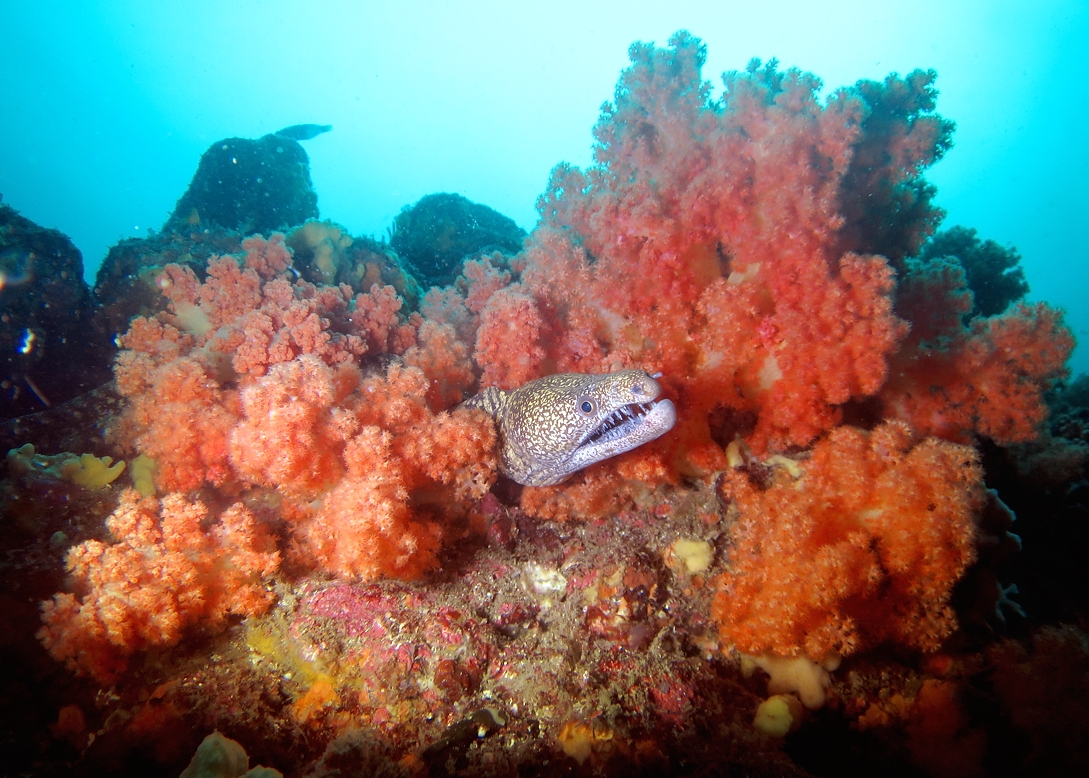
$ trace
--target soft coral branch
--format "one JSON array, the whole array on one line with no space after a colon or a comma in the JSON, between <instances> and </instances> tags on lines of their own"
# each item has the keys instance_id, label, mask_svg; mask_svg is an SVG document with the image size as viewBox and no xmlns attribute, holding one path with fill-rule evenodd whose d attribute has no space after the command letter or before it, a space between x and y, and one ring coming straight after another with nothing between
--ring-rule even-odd
<instances>
[{"instance_id":1,"label":"soft coral branch","mask_svg":"<svg viewBox=\"0 0 1089 778\"><path fill-rule=\"evenodd\" d=\"M142 498L133 490L126 491L117 510L105 522L113 542L85 541L69 550L67 564L75 594L60 593L42 605L44 626L38 635L54 657L102 682L111 682L124 670L132 653L155 646L174 645L194 626L213 632L223 627L229 614L254 615L264 612L273 598L262 582L279 568L279 556L272 537L245 507L236 503L215 521L212 535L202 530L209 513L203 504L174 494L161 499Z\"/></svg>"},{"instance_id":2,"label":"soft coral branch","mask_svg":"<svg viewBox=\"0 0 1089 778\"><path fill-rule=\"evenodd\" d=\"M897 308L913 318L911 334L893 361L892 377L879 393L887 415L907 420L921 432L967 443L977 433L1004 445L1034 440L1047 414L1043 393L1068 374L1065 365L1074 344L1072 333L1064 325L1061 313L1044 304L1016 304L1004 313L989 317L976 317L965 325L964 318L973 310L972 293L967 289L964 272L958 265L941 260L909 265L909 271L898 291Z\"/></svg>"},{"instance_id":3,"label":"soft coral branch","mask_svg":"<svg viewBox=\"0 0 1089 778\"><path fill-rule=\"evenodd\" d=\"M724 642L748 654L804 655L818 661L830 655L845 655L887 640L923 650L935 650L957 625L950 604L952 588L974 557L975 518L985 500L981 469L974 449L931 439L916 443L907 425L892 422L869 433L848 427L837 428L815 446L810 456L798 463L799 474L776 466L770 486L752 482L763 474L731 469L722 475L721 494L737 512L728 572L721 578L715 609Z\"/></svg>"}]
</instances>

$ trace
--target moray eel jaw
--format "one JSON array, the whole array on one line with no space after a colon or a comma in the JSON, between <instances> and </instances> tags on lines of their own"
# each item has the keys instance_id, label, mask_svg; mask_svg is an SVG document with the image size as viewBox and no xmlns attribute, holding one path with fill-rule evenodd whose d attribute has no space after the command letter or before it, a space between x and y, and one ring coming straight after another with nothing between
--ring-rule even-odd
<instances>
[{"instance_id":1,"label":"moray eel jaw","mask_svg":"<svg viewBox=\"0 0 1089 778\"><path fill-rule=\"evenodd\" d=\"M675 425L676 413L674 405L669 399L629 404L614 411L585 437L567 460L565 472L558 480L562 480L572 473L589 465L631 450L668 432Z\"/></svg>"},{"instance_id":2,"label":"moray eel jaw","mask_svg":"<svg viewBox=\"0 0 1089 778\"><path fill-rule=\"evenodd\" d=\"M491 387L465 402L463 406L484 409L496 422L500 445L500 471L515 481L528 486L547 486L559 483L578 470L656 439L673 427L677 412L669 400L656 401L662 390L653 377L640 370L625 370L614 373L594 375L569 373L546 376L511 391Z\"/></svg>"}]
</instances>

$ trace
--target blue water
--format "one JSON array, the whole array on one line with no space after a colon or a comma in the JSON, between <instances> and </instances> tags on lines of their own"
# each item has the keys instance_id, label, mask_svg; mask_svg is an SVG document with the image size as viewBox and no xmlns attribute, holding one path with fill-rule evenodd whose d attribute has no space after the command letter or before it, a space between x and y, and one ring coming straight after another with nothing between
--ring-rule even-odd
<instances>
[{"instance_id":1,"label":"blue water","mask_svg":"<svg viewBox=\"0 0 1089 778\"><path fill-rule=\"evenodd\" d=\"M508 2L307 3L278 0L168 3L122 0L79 3L6 0L0 6L0 194L28 218L67 233L83 252L89 281L112 243L162 226L210 142L229 136L256 137L299 122L331 123L336 129L307 143L321 213L357 234L382 235L400 208L433 191L457 192L497 209L529 230L536 221L535 201L557 161L589 164L593 125L636 39L662 44L683 27L704 39L710 53L704 75L718 85L718 72L742 68L754 56L814 72L829 89L920 67L939 71L939 113L958 122L954 149L926 176L940 188L937 203L949 211L945 226L963 224L1021 252L1033 299L1059 305L1082 343L1089 344L1089 241L1085 240L1089 197L1089 145L1084 142L1089 96L1084 49L1089 36L1089 3L1082 1L992 2L919 1L911 4L813 3L651 2L517 4ZM1072 360L1075 371L1089 371L1089 346L1082 345Z\"/></svg>"}]
</instances>

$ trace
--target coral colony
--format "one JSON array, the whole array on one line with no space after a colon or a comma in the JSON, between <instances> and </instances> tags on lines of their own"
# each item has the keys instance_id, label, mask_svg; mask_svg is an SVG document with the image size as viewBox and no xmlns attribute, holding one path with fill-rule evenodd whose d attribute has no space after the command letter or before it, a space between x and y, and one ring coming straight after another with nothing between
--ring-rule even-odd
<instances>
[{"instance_id":1,"label":"coral colony","mask_svg":"<svg viewBox=\"0 0 1089 778\"><path fill-rule=\"evenodd\" d=\"M952 124L936 115L933 71L840 89L821 101L817 77L770 63L727 74L720 99L702 78L703 44L681 32L664 48L639 44L596 128L593 166L558 165L537 205L542 219L517 253L482 252L462 262L453 283L426 291L417 305L375 271L337 282L345 244L335 226L320 222L242 239L241 250L192 264L166 264L153 274L158 302L122 329L114 375L123 403L107 430L112 453L133 463L108 486L116 496L104 525L66 550L67 586L43 604L39 640L54 658L114 697L73 701L54 726L92 758L96 731L101 755L184 766L202 738L218 728L259 760L294 776L381 768L391 774L517 774L521 768L612 774L720 764L798 775L781 737L803 738L813 716L835 716L853 736L877 732L890 753L940 774L979 770L994 734L971 722L962 700L975 646L961 637L967 612L994 612L1006 598L988 549L1013 545L1009 511L985 484L981 450L1036 441L1047 415L1044 395L1064 374L1073 339L1054 308L1017 302L978 316L962 265L943 257L916 258L942 217L922 173L951 147ZM459 404L488 385L510 390L552 373L603 373L644 369L676 405L676 427L660 438L547 487L520 487L498 477L496 429L486 413ZM1084 635L1058 630L1038 635L1039 651L1084 653ZM301 270L297 256L303 243L321 257L324 276ZM954 603L956 585L984 576L971 606ZM242 749L219 734L201 752ZM1027 667L1007 646L991 660Z\"/></svg>"}]
</instances>

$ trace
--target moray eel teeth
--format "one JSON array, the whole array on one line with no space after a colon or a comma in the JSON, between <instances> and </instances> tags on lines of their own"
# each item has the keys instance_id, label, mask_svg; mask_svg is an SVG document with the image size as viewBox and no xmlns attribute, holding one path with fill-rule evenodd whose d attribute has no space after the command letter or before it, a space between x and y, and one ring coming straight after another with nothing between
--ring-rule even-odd
<instances>
[{"instance_id":1,"label":"moray eel teeth","mask_svg":"<svg viewBox=\"0 0 1089 778\"><path fill-rule=\"evenodd\" d=\"M465 402L463 406L485 410L495 420L500 440L500 471L523 485L544 486L560 483L578 470L656 439L672 428L676 419L675 407L670 400L656 400L662 390L653 377L640 370L626 370L613 373L596 375L568 373L543 377L511 391L491 387Z\"/></svg>"}]
</instances>

